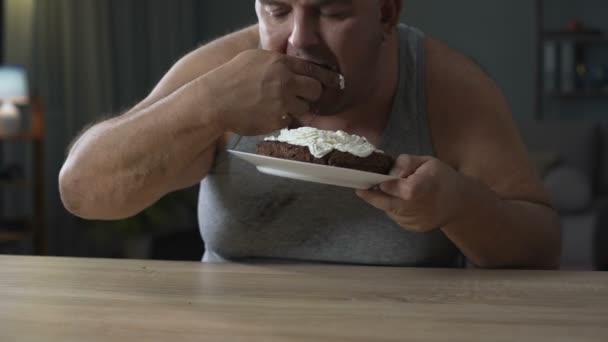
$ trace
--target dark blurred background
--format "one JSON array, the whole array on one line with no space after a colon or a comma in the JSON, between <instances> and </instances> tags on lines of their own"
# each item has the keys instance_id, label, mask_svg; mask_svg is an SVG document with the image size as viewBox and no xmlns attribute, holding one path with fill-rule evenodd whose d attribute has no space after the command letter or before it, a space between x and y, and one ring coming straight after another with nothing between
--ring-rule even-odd
<instances>
[{"instance_id":1,"label":"dark blurred background","mask_svg":"<svg viewBox=\"0 0 608 342\"><path fill-rule=\"evenodd\" d=\"M169 196L137 217L119 222L85 222L69 215L63 208L58 195L57 177L68 144L87 124L129 108L143 98L177 59L207 41L257 21L252 1L146 0L3 0L1 16L2 68L26 77L29 84L28 101L18 104L21 131L0 134L0 253L198 260L204 248L198 233L196 217L196 187ZM501 86L509 101L532 160L542 177L563 221L563 267L573 269L606 269L608 265L608 200L608 99L608 2L604 0L457 0L405 0L403 22L416 26L467 54L481 65ZM14 78L3 79L0 71L0 85L13 84ZM0 109L0 124L4 117Z\"/></svg>"}]
</instances>

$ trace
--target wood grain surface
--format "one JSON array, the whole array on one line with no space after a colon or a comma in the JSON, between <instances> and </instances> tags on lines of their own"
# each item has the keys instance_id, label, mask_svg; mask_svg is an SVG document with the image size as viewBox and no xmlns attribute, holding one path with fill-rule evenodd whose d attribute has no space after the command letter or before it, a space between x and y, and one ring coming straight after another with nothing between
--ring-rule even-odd
<instances>
[{"instance_id":1,"label":"wood grain surface","mask_svg":"<svg viewBox=\"0 0 608 342\"><path fill-rule=\"evenodd\" d=\"M608 341L608 277L606 273L421 269L314 265L252 265L146 261L0 256L0 341L363 341Z\"/></svg>"}]
</instances>

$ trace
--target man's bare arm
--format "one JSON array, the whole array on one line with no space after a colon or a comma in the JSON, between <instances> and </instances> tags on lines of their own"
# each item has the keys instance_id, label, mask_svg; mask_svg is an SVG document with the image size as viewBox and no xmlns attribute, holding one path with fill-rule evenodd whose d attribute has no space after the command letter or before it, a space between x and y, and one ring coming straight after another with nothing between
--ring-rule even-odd
<instances>
[{"instance_id":1,"label":"man's bare arm","mask_svg":"<svg viewBox=\"0 0 608 342\"><path fill-rule=\"evenodd\" d=\"M213 118L220 109L213 107L208 85L201 83L199 78L227 62L245 50L258 48L259 39L256 25L219 39L198 49L181 59L165 76L146 99L124 114L95 125L84 133L73 145L59 176L60 190L63 202L67 209L77 216L90 219L117 219L132 216L150 205L169 192L190 186L204 178L212 164L216 143L224 133Z\"/></svg>"},{"instance_id":2,"label":"man's bare arm","mask_svg":"<svg viewBox=\"0 0 608 342\"><path fill-rule=\"evenodd\" d=\"M474 264L483 267L530 267L549 268L558 266L560 243L559 223L556 214L550 205L539 178L531 166L524 146L520 139L505 98L495 83L477 66L467 58L435 40L429 39L426 44L427 56L427 88L429 114L434 145L438 158L447 163L464 175L468 184L468 191L462 199L462 208L469 208L458 219L442 228L447 235Z\"/></svg>"},{"instance_id":3,"label":"man's bare arm","mask_svg":"<svg viewBox=\"0 0 608 342\"><path fill-rule=\"evenodd\" d=\"M195 184L206 176L213 162L218 141L227 133L249 136L267 134L288 126L291 120L309 112L311 103L318 101L325 87L339 88L340 79L338 74L306 61L280 53L258 49L258 28L254 26L218 40L193 52L176 64L147 99L125 114L93 126L74 144L60 174L60 187L63 203L73 213L86 219L116 219L132 216L155 202L169 192Z\"/></svg>"}]
</instances>

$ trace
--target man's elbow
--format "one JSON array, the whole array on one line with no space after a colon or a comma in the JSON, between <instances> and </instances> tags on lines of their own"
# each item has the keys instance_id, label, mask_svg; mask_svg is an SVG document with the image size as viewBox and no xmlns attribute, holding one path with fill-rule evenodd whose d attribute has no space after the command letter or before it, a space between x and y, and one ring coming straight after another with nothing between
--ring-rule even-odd
<instances>
[{"instance_id":1,"label":"man's elbow","mask_svg":"<svg viewBox=\"0 0 608 342\"><path fill-rule=\"evenodd\" d=\"M134 216L138 212L131 212L129 207L119 205L118 201L108 201L114 204L108 207L108 203L104 203L94 198L109 198L101 194L95 194L95 181L88 180L77 170L65 163L60 172L58 181L59 185L60 198L66 210L73 215L86 220L118 220Z\"/></svg>"},{"instance_id":2,"label":"man's elbow","mask_svg":"<svg viewBox=\"0 0 608 342\"><path fill-rule=\"evenodd\" d=\"M519 268L524 269L551 270L556 270L560 268L561 252L561 225L559 217L556 211L549 207L543 207L543 215L539 216L537 227L542 227L537 234L530 238L530 242L525 251L520 253L519 259Z\"/></svg>"},{"instance_id":3,"label":"man's elbow","mask_svg":"<svg viewBox=\"0 0 608 342\"><path fill-rule=\"evenodd\" d=\"M69 168L66 163L62 168L59 174L58 185L59 183L59 191L61 200L66 210L73 215L80 217L86 216L85 203L83 194L84 190L81 184L82 183L75 174L75 172Z\"/></svg>"},{"instance_id":4,"label":"man's elbow","mask_svg":"<svg viewBox=\"0 0 608 342\"><path fill-rule=\"evenodd\" d=\"M479 257L471 261L476 267L484 269L520 269L543 270L556 270L560 268L561 248L561 238L558 227L546 233L546 237L535 246L529 246L527 250L516 253L510 253L501 257L496 255L488 255Z\"/></svg>"},{"instance_id":5,"label":"man's elbow","mask_svg":"<svg viewBox=\"0 0 608 342\"><path fill-rule=\"evenodd\" d=\"M492 258L482 258L475 260L470 260L475 267L482 269L495 270L505 269L530 270L557 270L560 266L560 257L559 253L543 253L543 255L539 254L529 257L514 257L507 260L500 260Z\"/></svg>"}]
</instances>

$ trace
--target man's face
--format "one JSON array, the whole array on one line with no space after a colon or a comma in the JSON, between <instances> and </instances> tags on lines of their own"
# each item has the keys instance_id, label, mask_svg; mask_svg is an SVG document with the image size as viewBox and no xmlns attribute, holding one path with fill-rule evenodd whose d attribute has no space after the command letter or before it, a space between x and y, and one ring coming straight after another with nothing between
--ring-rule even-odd
<instances>
[{"instance_id":1,"label":"man's face","mask_svg":"<svg viewBox=\"0 0 608 342\"><path fill-rule=\"evenodd\" d=\"M319 115L330 115L338 113L355 105L369 94L377 79L376 70L384 35L384 28L381 18L381 0L256 0L256 10L259 21L262 49L283 53L315 63L342 74L346 81L346 89L342 91L325 88L321 100L314 106Z\"/></svg>"}]
</instances>

